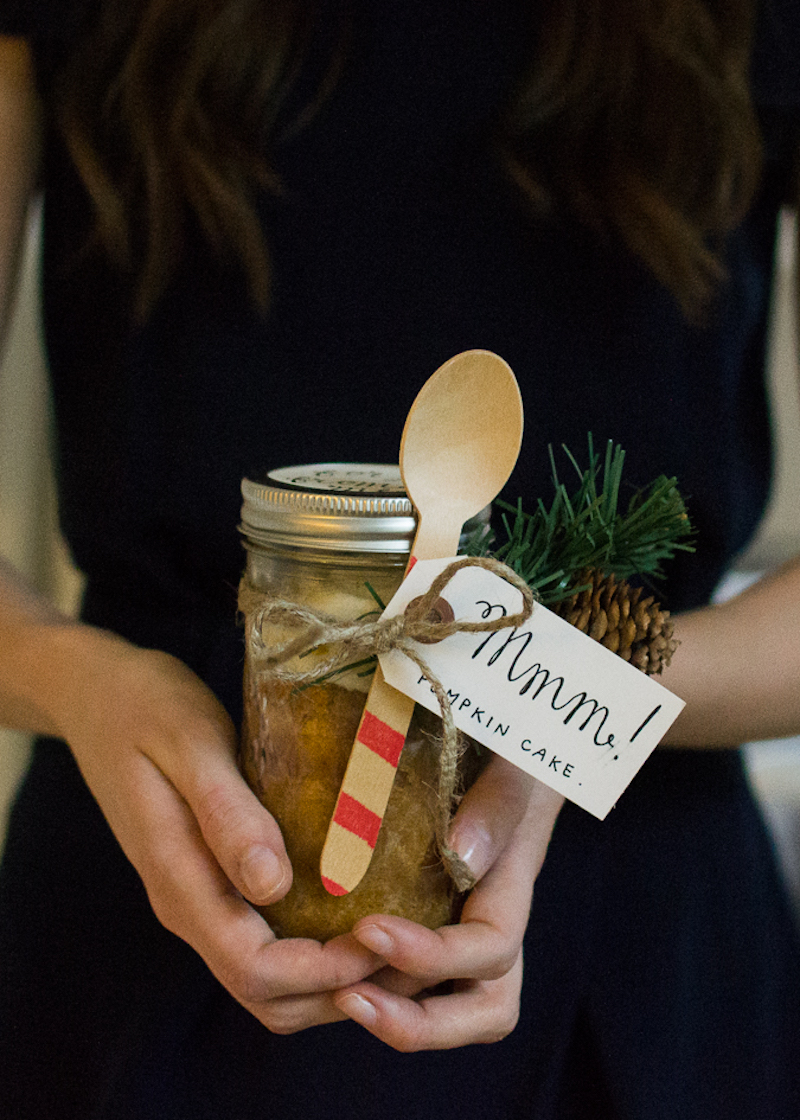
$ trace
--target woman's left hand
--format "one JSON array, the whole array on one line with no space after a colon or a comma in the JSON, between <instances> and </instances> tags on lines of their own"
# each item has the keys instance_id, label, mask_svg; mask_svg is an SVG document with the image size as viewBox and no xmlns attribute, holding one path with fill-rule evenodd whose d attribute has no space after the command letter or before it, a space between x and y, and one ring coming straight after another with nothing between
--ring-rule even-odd
<instances>
[{"instance_id":1,"label":"woman's left hand","mask_svg":"<svg viewBox=\"0 0 800 1120\"><path fill-rule=\"evenodd\" d=\"M339 991L333 999L338 1009L398 1051L409 1052L499 1041L512 1031L517 1022L522 978L522 940L528 923L534 882L542 865L563 797L502 759L496 756L463 800L451 829L451 846L464 858L479 880L465 902L460 924L432 931L407 920L382 914L360 919L353 932L359 943L380 955L387 967L372 978ZM429 991L446 981L454 981L446 995Z\"/></svg>"}]
</instances>

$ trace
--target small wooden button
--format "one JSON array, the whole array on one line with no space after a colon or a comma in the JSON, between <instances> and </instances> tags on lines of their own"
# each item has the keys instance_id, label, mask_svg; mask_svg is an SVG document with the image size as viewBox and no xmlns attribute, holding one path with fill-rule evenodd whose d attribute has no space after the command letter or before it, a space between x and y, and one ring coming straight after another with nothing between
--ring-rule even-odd
<instances>
[{"instance_id":1,"label":"small wooden button","mask_svg":"<svg viewBox=\"0 0 800 1120\"><path fill-rule=\"evenodd\" d=\"M455 620L454 612L452 607L446 599L439 597L433 605L427 616L426 621L438 624L446 624ZM416 639L425 644L434 644L443 639L432 637ZM410 601L406 608L407 612L413 608L424 596L419 596Z\"/></svg>"}]
</instances>

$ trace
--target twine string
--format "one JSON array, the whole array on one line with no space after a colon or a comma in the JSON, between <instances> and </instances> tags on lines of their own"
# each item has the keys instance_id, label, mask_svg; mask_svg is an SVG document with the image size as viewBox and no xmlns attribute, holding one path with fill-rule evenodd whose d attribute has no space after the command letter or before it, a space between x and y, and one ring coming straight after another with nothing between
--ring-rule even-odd
<instances>
[{"instance_id":1,"label":"twine string","mask_svg":"<svg viewBox=\"0 0 800 1120\"><path fill-rule=\"evenodd\" d=\"M407 656L427 679L436 698L442 721L436 838L443 861L458 890L463 891L475 886L475 879L466 864L446 844L458 784L459 762L463 748L446 690L415 647L414 642L435 643L457 633L477 633L517 627L529 618L536 602L532 590L511 568L491 557L462 557L447 565L422 596L411 602L403 613L392 618L362 618L346 623L289 600L271 598L244 578L239 591L239 609L246 618L252 672L296 686L313 684L367 657L397 649ZM454 619L445 622L435 616L434 606L453 577L465 567L478 567L495 573L518 590L523 598L519 612L474 621ZM299 632L276 646L265 641L263 634L268 623L285 625ZM290 669L287 662L314 652L322 654L306 667Z\"/></svg>"}]
</instances>

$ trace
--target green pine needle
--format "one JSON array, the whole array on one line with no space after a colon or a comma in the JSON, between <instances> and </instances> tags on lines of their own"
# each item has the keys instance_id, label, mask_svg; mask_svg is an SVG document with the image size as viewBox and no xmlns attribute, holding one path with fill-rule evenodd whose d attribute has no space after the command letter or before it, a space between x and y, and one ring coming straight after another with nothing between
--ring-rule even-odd
<instances>
[{"instance_id":1,"label":"green pine needle","mask_svg":"<svg viewBox=\"0 0 800 1120\"><path fill-rule=\"evenodd\" d=\"M660 475L648 488L635 492L624 508L621 493L625 451L610 440L601 459L589 434L589 467L583 471L568 448L562 448L579 479L572 493L559 478L552 446L549 450L555 493L549 508L540 498L533 513L523 511L521 499L514 505L498 500L505 537L503 543L470 541L466 549L473 554L491 554L506 563L525 580L545 605L552 605L581 589L577 582L578 575L587 568L598 569L621 580L633 576L663 578L662 563L681 551L694 551L691 541L693 530L675 479Z\"/></svg>"},{"instance_id":2,"label":"green pine needle","mask_svg":"<svg viewBox=\"0 0 800 1120\"><path fill-rule=\"evenodd\" d=\"M609 440L602 460L588 434L589 466L583 471L567 447L562 448L578 479L572 493L559 478L552 445L549 450L555 493L549 508L540 498L533 513L523 511L521 498L513 505L498 499L505 539L499 546L484 525L477 529L461 551L468 555L491 555L507 564L528 584L544 605L551 606L589 585L579 583L579 575L587 569L597 569L620 580L634 576L663 578L662 562L672 559L677 551L693 552L692 538L694 532L675 479L660 475L649 487L634 492L624 508L621 499L622 480L625 451ZM314 684L337 679L341 674L354 670L364 677L375 671L376 658L371 656L331 671ZM366 588L381 612L385 606L374 588L366 582ZM373 610L360 617L373 617L380 612ZM296 691L303 691L311 685L300 685Z\"/></svg>"}]
</instances>

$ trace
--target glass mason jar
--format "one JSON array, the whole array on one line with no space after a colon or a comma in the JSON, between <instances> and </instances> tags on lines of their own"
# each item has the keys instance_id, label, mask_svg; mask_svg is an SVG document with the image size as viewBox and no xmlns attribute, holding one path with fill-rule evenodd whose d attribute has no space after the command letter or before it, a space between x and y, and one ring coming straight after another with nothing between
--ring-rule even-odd
<instances>
[{"instance_id":1,"label":"glass mason jar","mask_svg":"<svg viewBox=\"0 0 800 1120\"><path fill-rule=\"evenodd\" d=\"M321 853L375 666L361 662L313 683L291 684L260 668L253 642L275 647L299 632L284 625L260 622L259 604L279 598L343 622L376 617L402 581L415 531L415 517L397 467L371 464L322 464L271 471L264 482L243 480L242 532L247 555L242 605L247 635L244 684L244 720L239 764L246 780L280 825L294 872L293 886L285 898L260 910L279 937L299 936L325 940L350 930L359 917L372 913L396 913L434 929L455 919L460 899L434 845L440 721L420 707L416 707L369 870L349 895L337 896L327 893L320 876ZM307 669L314 659L300 654L285 664L290 669Z\"/></svg>"}]
</instances>

